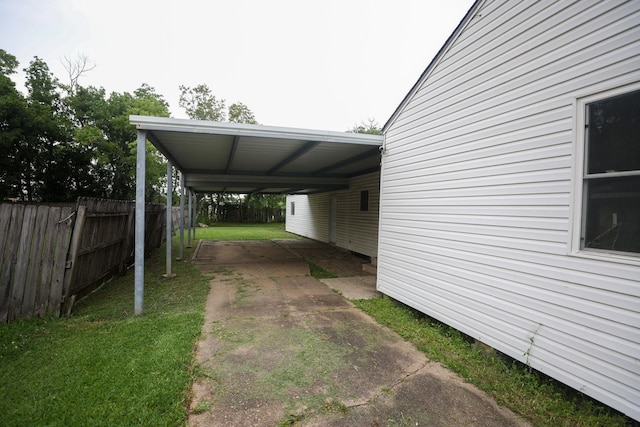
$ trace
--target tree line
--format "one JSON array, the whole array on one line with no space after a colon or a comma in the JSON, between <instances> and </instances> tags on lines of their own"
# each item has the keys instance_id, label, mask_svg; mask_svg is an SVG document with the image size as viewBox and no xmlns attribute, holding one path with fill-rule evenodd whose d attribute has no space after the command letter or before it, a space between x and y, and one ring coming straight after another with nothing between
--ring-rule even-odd
<instances>
[{"instance_id":1,"label":"tree line","mask_svg":"<svg viewBox=\"0 0 640 427\"><path fill-rule=\"evenodd\" d=\"M132 93L106 93L104 88L80 86L77 80L83 69L71 70L69 85L62 83L55 77L42 59L35 57L24 70L26 94L20 92L11 78L20 64L14 56L0 49L0 154L0 199L36 202L71 202L82 196L129 200L135 197L136 130L129 122L129 114L169 117L168 103L150 86L144 83ZM161 155L149 144L146 183L149 201L158 201L166 180L166 164Z\"/></svg>"},{"instance_id":2,"label":"tree line","mask_svg":"<svg viewBox=\"0 0 640 427\"><path fill-rule=\"evenodd\" d=\"M53 202L73 202L79 197L93 197L126 200L135 199L136 145L136 128L129 123L129 115L170 117L169 105L161 94L145 82L133 92L108 92L102 87L80 85L81 76L93 68L86 56L80 56L74 61L65 58L64 64L68 74L66 83L61 82L50 70L46 62L35 56L24 70L26 94L20 93L11 77L20 66L15 56L0 48L0 201ZM260 222L281 220L285 204L283 195L260 195L242 196L226 194L199 194L197 206L200 220L208 223L225 220ZM254 114L244 103L237 102L227 106L225 100L217 98L205 83L192 87L180 85L179 105L191 119L257 124ZM166 199L166 161L149 141L147 145L146 201L164 203ZM379 133L379 129L373 120L353 127L352 132Z\"/></svg>"}]
</instances>

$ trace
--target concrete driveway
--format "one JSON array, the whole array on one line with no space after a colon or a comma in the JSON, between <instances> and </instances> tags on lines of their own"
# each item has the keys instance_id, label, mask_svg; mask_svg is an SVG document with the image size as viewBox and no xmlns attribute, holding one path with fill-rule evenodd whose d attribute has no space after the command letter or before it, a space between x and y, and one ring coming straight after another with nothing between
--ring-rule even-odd
<instances>
[{"instance_id":1,"label":"concrete driveway","mask_svg":"<svg viewBox=\"0 0 640 427\"><path fill-rule=\"evenodd\" d=\"M362 259L324 244L304 239L253 241L200 241L193 262L206 274L211 275L211 290L207 302L202 336L196 347L197 379L192 389L189 426L523 426L527 424L484 394L435 362L431 361L392 331L378 324L351 304L347 298L377 297L374 277L361 270ZM340 279L329 279L323 283L311 277L306 259L340 275Z\"/></svg>"}]
</instances>

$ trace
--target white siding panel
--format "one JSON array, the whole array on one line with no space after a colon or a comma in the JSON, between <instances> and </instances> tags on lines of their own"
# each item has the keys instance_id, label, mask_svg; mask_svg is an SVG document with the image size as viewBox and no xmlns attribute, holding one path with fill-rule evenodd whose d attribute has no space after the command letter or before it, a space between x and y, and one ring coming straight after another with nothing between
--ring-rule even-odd
<instances>
[{"instance_id":1,"label":"white siding panel","mask_svg":"<svg viewBox=\"0 0 640 427\"><path fill-rule=\"evenodd\" d=\"M377 172L350 179L350 189L336 192L306 195L287 195L286 231L323 242L329 242L329 216L330 202L333 197L337 200L336 237L336 246L372 257L377 257L378 241L379 201L380 187L379 182L381 173ZM369 210L360 212L360 191L369 191ZM295 202L295 215L290 215L291 202Z\"/></svg>"},{"instance_id":2,"label":"white siding panel","mask_svg":"<svg viewBox=\"0 0 640 427\"><path fill-rule=\"evenodd\" d=\"M377 289L456 328L639 420L640 412L640 258L571 253L572 210L582 208L573 206L576 99L640 80L640 2L562 2L550 1L518 2L499 0L483 2L416 88L385 130L385 155L383 159Z\"/></svg>"},{"instance_id":3,"label":"white siding panel","mask_svg":"<svg viewBox=\"0 0 640 427\"><path fill-rule=\"evenodd\" d=\"M316 195L287 195L286 227L286 231L316 240L324 242L328 242L329 234L328 217L329 219L329 206L330 194L325 193ZM291 215L291 202L295 202L295 215Z\"/></svg>"},{"instance_id":4,"label":"white siding panel","mask_svg":"<svg viewBox=\"0 0 640 427\"><path fill-rule=\"evenodd\" d=\"M349 191L341 192L338 201L338 221L337 246L372 257L377 257L379 212L380 174L376 172L351 179ZM360 191L369 191L369 211L360 211Z\"/></svg>"}]
</instances>

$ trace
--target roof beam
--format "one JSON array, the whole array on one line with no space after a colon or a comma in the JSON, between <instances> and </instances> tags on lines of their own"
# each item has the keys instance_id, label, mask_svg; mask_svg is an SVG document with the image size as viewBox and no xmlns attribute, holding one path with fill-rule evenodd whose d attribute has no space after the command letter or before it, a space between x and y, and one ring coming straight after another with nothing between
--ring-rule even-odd
<instances>
[{"instance_id":1,"label":"roof beam","mask_svg":"<svg viewBox=\"0 0 640 427\"><path fill-rule=\"evenodd\" d=\"M262 191L266 189L266 187L259 187L261 188L257 188L252 191L246 194L250 195L257 194L258 194L262 192Z\"/></svg>"},{"instance_id":2,"label":"roof beam","mask_svg":"<svg viewBox=\"0 0 640 427\"><path fill-rule=\"evenodd\" d=\"M354 177L380 171L380 167L379 165L376 167L374 167L360 170L354 173L350 174L350 177Z\"/></svg>"},{"instance_id":3,"label":"roof beam","mask_svg":"<svg viewBox=\"0 0 640 427\"><path fill-rule=\"evenodd\" d=\"M238 137L237 135L233 137L233 140L231 149L227 163L225 170L225 173L229 173L232 164L235 157L238 145L239 139L239 135Z\"/></svg>"},{"instance_id":4,"label":"roof beam","mask_svg":"<svg viewBox=\"0 0 640 427\"><path fill-rule=\"evenodd\" d=\"M306 189L307 188L296 186L298 187L294 187L290 188L287 190L287 194L292 194L297 193Z\"/></svg>"},{"instance_id":5,"label":"roof beam","mask_svg":"<svg viewBox=\"0 0 640 427\"><path fill-rule=\"evenodd\" d=\"M270 175L308 152L318 145L320 142L316 141L308 142L301 147L290 155L281 161L275 166L267 172L267 175Z\"/></svg>"},{"instance_id":6,"label":"roof beam","mask_svg":"<svg viewBox=\"0 0 640 427\"><path fill-rule=\"evenodd\" d=\"M345 190L349 188L347 184L343 185L338 185L309 187L302 189L293 189L286 187L279 187L281 190L262 191L259 193L254 192L253 188L247 189L231 188L225 193L232 194L230 193L245 194L309 194L322 193ZM220 193L221 191L215 187L200 186L202 187L195 187L195 190L200 193Z\"/></svg>"},{"instance_id":7,"label":"roof beam","mask_svg":"<svg viewBox=\"0 0 640 427\"><path fill-rule=\"evenodd\" d=\"M378 147L375 148L351 157L335 163L314 171L311 175L317 175L322 174L328 171L342 167L350 164L370 157L376 155L380 155L380 151Z\"/></svg>"},{"instance_id":8,"label":"roof beam","mask_svg":"<svg viewBox=\"0 0 640 427\"><path fill-rule=\"evenodd\" d=\"M243 187L266 188L286 188L299 187L310 188L341 187L348 187L349 182L348 178L309 177L273 176L239 175L213 174L191 174L185 173L185 187Z\"/></svg>"}]
</instances>

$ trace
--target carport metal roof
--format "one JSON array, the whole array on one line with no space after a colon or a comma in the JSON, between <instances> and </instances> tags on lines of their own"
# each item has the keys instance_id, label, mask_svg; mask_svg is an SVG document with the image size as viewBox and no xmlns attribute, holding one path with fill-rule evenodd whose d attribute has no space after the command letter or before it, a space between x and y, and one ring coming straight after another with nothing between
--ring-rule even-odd
<instances>
[{"instance_id":1,"label":"carport metal roof","mask_svg":"<svg viewBox=\"0 0 640 427\"><path fill-rule=\"evenodd\" d=\"M140 130L146 131L146 138L183 174L185 187L197 192L258 193L302 194L347 189L349 178L378 170L380 166L380 149L383 139L382 135L374 135L231 123L141 116L130 116L130 122Z\"/></svg>"}]
</instances>

